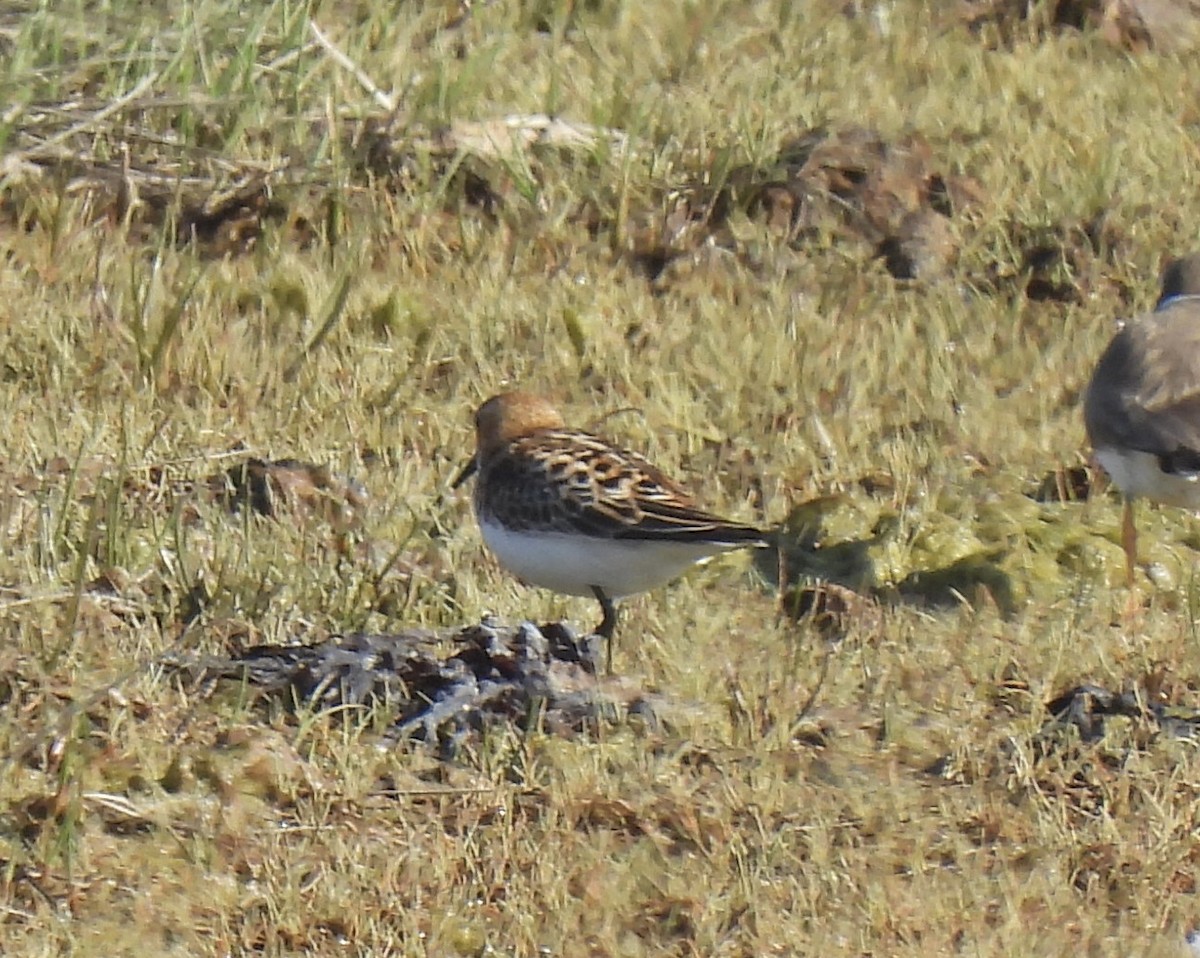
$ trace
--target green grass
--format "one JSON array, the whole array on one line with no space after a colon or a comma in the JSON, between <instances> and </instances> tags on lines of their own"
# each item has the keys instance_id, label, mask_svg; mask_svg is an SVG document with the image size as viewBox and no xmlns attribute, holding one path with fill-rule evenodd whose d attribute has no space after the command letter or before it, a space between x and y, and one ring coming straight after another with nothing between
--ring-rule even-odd
<instances>
[{"instance_id":1,"label":"green grass","mask_svg":"<svg viewBox=\"0 0 1200 958\"><path fill-rule=\"evenodd\" d=\"M1027 33L995 50L924 3L880 4L891 16L842 17L838 4L476 2L469 18L447 3L124 4L16 4L0 24L0 404L6 416L0 510L0 800L0 952L13 955L236 954L885 955L1178 954L1195 917L1198 764L1193 744L1154 736L1151 725L1114 719L1100 743L1047 738L1045 702L1081 681L1119 689L1160 682L1164 699L1192 707L1200 689L1195 626L1195 521L1174 509L1140 508L1147 609L1126 621L1116 498L1040 504L1025 496L1049 470L1083 459L1079 393L1117 317L1152 304L1161 256L1198 246L1195 145L1200 77L1186 58L1123 54L1090 33ZM882 602L853 614L839 643L783 616L767 570L732 556L625 606L615 660L625 682L654 689L675 704L661 730L618 725L576 740L498 727L456 764L439 763L418 745L379 750L380 716L340 717L261 707L247 688L198 689L155 664L161 654L316 639L333 632L467 624L485 613L592 624L594 606L518 585L484 553L466 498L447 487L471 445L470 413L484 397L513 384L550 394L574 423L599 426L686 479L717 512L777 526L821 496L822 551L806 553L814 577L851 555ZM629 253L683 191L722 182L739 166L770 167L781 144L815 125L927 139L936 170L975 177L984 200L961 218L958 263L940 282L896 282L864 246L831 235L796 245L742 211L728 221L730 255L703 249L652 282ZM243 455L306 458L362 480L372 497L348 540L320 518L231 516L196 487ZM622 131L630 148L514 150L498 158L443 155L435 138L447 125L538 112ZM1031 302L1005 282L1023 272L1022 236L1063 234L1104 210L1117 245L1056 274L1083 290L1075 303ZM399 106L384 139L372 96L311 39L309 17ZM88 120L152 76L143 95L92 124ZM235 192L246 208L203 219Z\"/></svg>"}]
</instances>

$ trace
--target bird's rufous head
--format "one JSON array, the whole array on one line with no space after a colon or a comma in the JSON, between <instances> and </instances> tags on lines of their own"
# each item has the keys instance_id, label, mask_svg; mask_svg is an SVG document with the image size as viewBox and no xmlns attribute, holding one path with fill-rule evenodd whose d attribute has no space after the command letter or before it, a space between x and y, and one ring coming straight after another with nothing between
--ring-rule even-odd
<instances>
[{"instance_id":1,"label":"bird's rufous head","mask_svg":"<svg viewBox=\"0 0 1200 958\"><path fill-rule=\"evenodd\" d=\"M474 455L453 483L455 488L471 477L488 457L514 440L540 431L565 427L565 423L558 411L546 400L534 394L522 391L513 391L495 395L482 404L475 413L476 447Z\"/></svg>"}]
</instances>

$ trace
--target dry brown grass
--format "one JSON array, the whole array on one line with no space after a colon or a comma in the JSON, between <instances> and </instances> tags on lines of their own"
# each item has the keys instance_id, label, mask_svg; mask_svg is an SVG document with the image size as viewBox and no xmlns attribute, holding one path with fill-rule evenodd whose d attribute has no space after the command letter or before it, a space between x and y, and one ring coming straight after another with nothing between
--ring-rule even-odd
<instances>
[{"instance_id":1,"label":"dry brown grass","mask_svg":"<svg viewBox=\"0 0 1200 958\"><path fill-rule=\"evenodd\" d=\"M836 4L477 2L468 17L450 3L189 4L183 13L79 0L0 11L0 407L5 410L0 588L0 952L15 955L222 954L1177 955L1196 918L1200 769L1194 745L1144 720L1112 720L1098 742L1048 724L1047 701L1087 680L1189 708L1200 698L1193 520L1174 510L1142 510L1147 607L1125 621L1115 499L1038 503L1026 495L1050 469L1083 461L1078 393L1117 316L1151 304L1160 256L1197 246L1200 75L1186 59L1121 53L1092 33L1030 31L997 48L920 3ZM237 684L200 689L157 665L164 651L221 652L249 643L302 641L341 631L468 623L483 614L591 622L592 606L520 587L485 557L466 502L446 485L470 443L469 410L511 382L552 394L580 424L635 406L602 426L693 481L705 503L735 516L788 525L802 574L840 576L861 592L831 643L815 622L783 616L767 570L733 557L626 607L616 655L620 673L679 703L661 729L618 724L578 740L501 727L451 764L413 746L379 750L380 715L333 716L263 704ZM942 277L897 282L866 240L825 223L806 236L785 235L751 205L663 240L679 191L698 197L741 167L769 168L782 143L817 125L924 137L938 171L977 180L980 202L954 217L955 258ZM232 516L202 489L236 454L307 459L362 480L372 498L349 534L317 511ZM497 158L456 152L446 126L540 112L622 132L628 146L513 148ZM392 118L308 33L309 16L398 106ZM1107 231L1094 247L1083 237L1100 213ZM823 524L815 552L802 518Z\"/></svg>"}]
</instances>

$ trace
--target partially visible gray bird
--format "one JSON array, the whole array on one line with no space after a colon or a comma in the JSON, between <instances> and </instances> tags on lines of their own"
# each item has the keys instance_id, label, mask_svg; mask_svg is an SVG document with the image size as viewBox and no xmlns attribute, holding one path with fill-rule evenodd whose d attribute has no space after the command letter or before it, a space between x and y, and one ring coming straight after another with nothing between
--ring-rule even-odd
<instances>
[{"instance_id":1,"label":"partially visible gray bird","mask_svg":"<svg viewBox=\"0 0 1200 958\"><path fill-rule=\"evenodd\" d=\"M1084 421L1095 457L1124 495L1122 543L1125 552L1127 580L1132 584L1137 552L1137 540L1132 501L1138 497L1191 509L1200 509L1200 252L1171 261L1163 272L1161 293L1155 310L1127 321L1105 349L1089 383L1084 400Z\"/></svg>"}]
</instances>

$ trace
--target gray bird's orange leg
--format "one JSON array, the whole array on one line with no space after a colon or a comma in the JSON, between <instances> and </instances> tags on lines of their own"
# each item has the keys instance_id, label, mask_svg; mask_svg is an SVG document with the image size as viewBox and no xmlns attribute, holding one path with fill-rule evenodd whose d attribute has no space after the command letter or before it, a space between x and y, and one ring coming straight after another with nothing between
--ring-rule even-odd
<instances>
[{"instance_id":1,"label":"gray bird's orange leg","mask_svg":"<svg viewBox=\"0 0 1200 958\"><path fill-rule=\"evenodd\" d=\"M1126 567L1126 579L1128 592L1124 615L1128 620L1140 615L1141 610L1141 597L1135 582L1135 571L1137 560L1137 532L1134 519L1132 499L1125 497L1124 502L1122 524L1122 545L1125 553Z\"/></svg>"},{"instance_id":2,"label":"gray bird's orange leg","mask_svg":"<svg viewBox=\"0 0 1200 958\"><path fill-rule=\"evenodd\" d=\"M1134 586L1134 576L1137 557L1137 533L1134 519L1132 501L1129 497L1125 497L1124 501L1122 525L1122 545L1125 553L1127 586Z\"/></svg>"}]
</instances>

